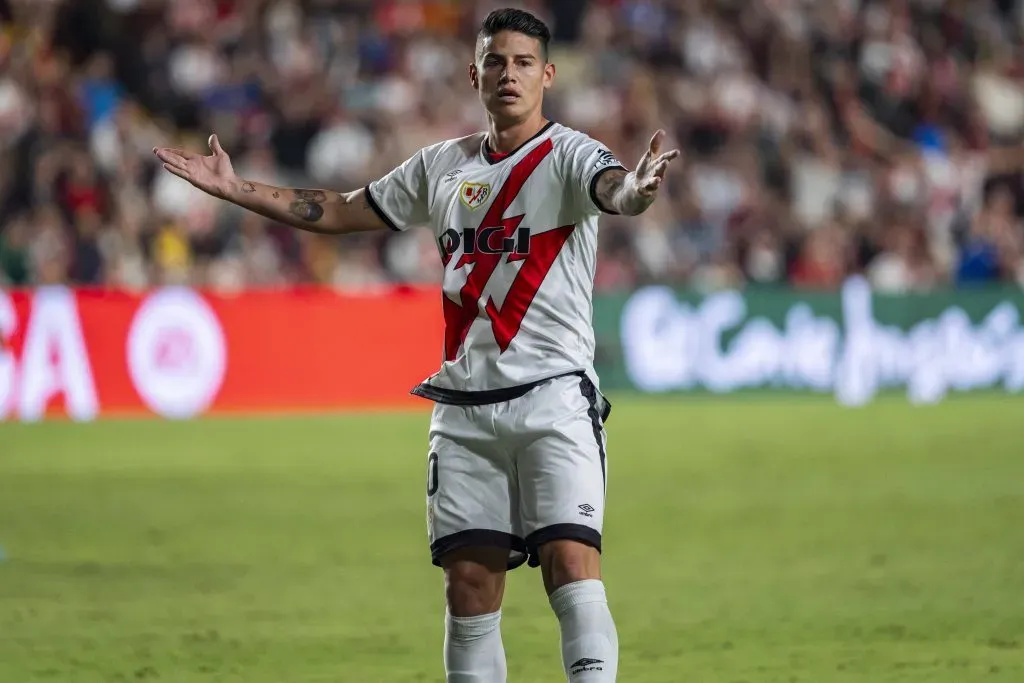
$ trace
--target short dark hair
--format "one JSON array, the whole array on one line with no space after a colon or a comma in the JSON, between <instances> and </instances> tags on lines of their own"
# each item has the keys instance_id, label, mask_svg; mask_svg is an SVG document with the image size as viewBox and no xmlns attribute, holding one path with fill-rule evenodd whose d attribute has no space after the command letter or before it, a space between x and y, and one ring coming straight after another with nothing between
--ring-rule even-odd
<instances>
[{"instance_id":1,"label":"short dark hair","mask_svg":"<svg viewBox=\"0 0 1024 683\"><path fill-rule=\"evenodd\" d=\"M512 8L505 8L492 11L485 19L478 34L478 46L481 39L488 37L492 37L502 31L510 31L520 33L537 39L541 45L541 54L544 60L548 60L548 46L551 39L551 34L549 28L544 22L528 11Z\"/></svg>"}]
</instances>

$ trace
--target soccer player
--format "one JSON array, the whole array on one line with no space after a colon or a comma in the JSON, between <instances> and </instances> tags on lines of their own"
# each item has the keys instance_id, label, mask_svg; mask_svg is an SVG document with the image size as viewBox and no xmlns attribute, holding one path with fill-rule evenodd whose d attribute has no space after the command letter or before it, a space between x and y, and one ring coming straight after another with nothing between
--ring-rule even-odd
<instances>
[{"instance_id":1,"label":"soccer player","mask_svg":"<svg viewBox=\"0 0 1024 683\"><path fill-rule=\"evenodd\" d=\"M651 205L677 150L660 153L664 131L656 132L634 171L628 172L605 147L584 134L543 118L541 101L555 79L555 66L548 61L549 29L525 10L505 9L490 13L480 29L468 78L487 112L488 131L426 147L385 176L352 193L272 187L237 177L215 134L207 156L166 148L154 150L167 170L212 195L305 231L333 234L427 226L433 231L444 267L442 304L445 327L441 368L412 392L435 403L430 425L427 473L427 523L432 561L445 572L446 606L443 661L449 683L503 683L507 673L499 623L506 571L526 563L540 568L550 604L559 622L564 672L571 683L603 683L616 680L619 642L599 569L607 473L604 423L610 411L593 368L592 294L600 213L638 215Z\"/></svg>"}]
</instances>

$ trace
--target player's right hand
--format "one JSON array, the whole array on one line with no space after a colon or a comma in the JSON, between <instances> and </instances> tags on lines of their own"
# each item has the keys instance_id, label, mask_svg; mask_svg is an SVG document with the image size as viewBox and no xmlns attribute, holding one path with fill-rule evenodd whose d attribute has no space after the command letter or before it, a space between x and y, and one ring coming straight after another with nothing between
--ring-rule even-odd
<instances>
[{"instance_id":1,"label":"player's right hand","mask_svg":"<svg viewBox=\"0 0 1024 683\"><path fill-rule=\"evenodd\" d=\"M154 148L154 153L163 163L164 169L187 181L200 190L219 198L226 198L238 184L238 179L233 169L229 155L222 148L215 133L208 138L211 155L205 156L180 149L168 148Z\"/></svg>"}]
</instances>

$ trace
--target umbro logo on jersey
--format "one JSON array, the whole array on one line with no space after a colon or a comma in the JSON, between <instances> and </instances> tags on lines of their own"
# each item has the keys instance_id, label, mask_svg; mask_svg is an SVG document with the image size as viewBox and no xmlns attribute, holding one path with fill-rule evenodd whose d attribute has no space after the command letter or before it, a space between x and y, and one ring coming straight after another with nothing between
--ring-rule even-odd
<instances>
[{"instance_id":1,"label":"umbro logo on jersey","mask_svg":"<svg viewBox=\"0 0 1024 683\"><path fill-rule=\"evenodd\" d=\"M491 188L490 184L463 182L460 187L459 194L461 202L473 211L484 204L491 194Z\"/></svg>"},{"instance_id":2,"label":"umbro logo on jersey","mask_svg":"<svg viewBox=\"0 0 1024 683\"><path fill-rule=\"evenodd\" d=\"M457 169L450 172L445 176L445 185L453 181L463 172L461 169Z\"/></svg>"},{"instance_id":3,"label":"umbro logo on jersey","mask_svg":"<svg viewBox=\"0 0 1024 683\"><path fill-rule=\"evenodd\" d=\"M581 658L571 665L570 670L570 674L574 676L587 671L603 671L603 660L588 658Z\"/></svg>"},{"instance_id":4,"label":"umbro logo on jersey","mask_svg":"<svg viewBox=\"0 0 1024 683\"><path fill-rule=\"evenodd\" d=\"M583 504L578 506L581 515L587 517L592 517L592 514L595 510L595 508L588 504Z\"/></svg>"}]
</instances>

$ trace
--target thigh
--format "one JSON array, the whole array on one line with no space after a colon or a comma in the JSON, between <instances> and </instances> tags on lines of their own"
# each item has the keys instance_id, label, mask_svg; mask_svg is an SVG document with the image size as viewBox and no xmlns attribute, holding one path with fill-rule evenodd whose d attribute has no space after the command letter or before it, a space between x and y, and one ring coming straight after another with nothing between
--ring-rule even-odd
<instances>
[{"instance_id":1,"label":"thigh","mask_svg":"<svg viewBox=\"0 0 1024 683\"><path fill-rule=\"evenodd\" d=\"M606 496L607 463L606 458L606 436L594 386L585 378L574 376L558 379L530 395L522 420L523 443L516 456L520 494L520 515L531 567L539 564L538 547L555 540L570 540L583 543L600 551Z\"/></svg>"},{"instance_id":2,"label":"thigh","mask_svg":"<svg viewBox=\"0 0 1024 683\"><path fill-rule=\"evenodd\" d=\"M488 407L464 407L438 404L431 421L430 442L427 464L427 526L433 565L442 566L445 555L468 548L498 548L507 551L509 569L525 562L525 543L519 529L518 488L507 453L492 431L486 429L490 419L483 419Z\"/></svg>"}]
</instances>

